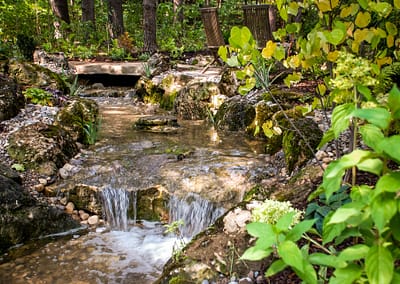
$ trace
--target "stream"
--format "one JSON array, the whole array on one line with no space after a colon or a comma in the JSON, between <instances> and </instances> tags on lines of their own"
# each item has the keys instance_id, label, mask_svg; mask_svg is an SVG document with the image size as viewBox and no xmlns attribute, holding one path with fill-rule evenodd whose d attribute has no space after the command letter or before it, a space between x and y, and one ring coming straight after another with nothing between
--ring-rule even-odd
<instances>
[{"instance_id":1,"label":"stream","mask_svg":"<svg viewBox=\"0 0 400 284\"><path fill-rule=\"evenodd\" d=\"M102 205L106 224L87 231L66 232L64 236L48 236L31 244L21 245L4 258L6 262L0 264L0 283L152 283L160 276L163 266L180 243L187 241L210 225L227 210L242 200L246 191L252 188L261 176L273 175L273 169L267 168L261 144L237 135L223 135L202 121L177 121L180 125L177 133L163 134L134 130L132 125L140 116L164 114L157 107L134 102L131 98L93 98L99 102L102 119L98 142L82 152L71 160L68 176L56 184L61 189L73 184L81 183L99 188L103 201ZM167 205L168 211L165 222L184 221L179 230L181 235L167 234L165 224L159 221L144 220L138 217L137 193L148 189L155 189L167 192L170 197ZM178 159L180 152L185 154Z\"/></svg>"}]
</instances>

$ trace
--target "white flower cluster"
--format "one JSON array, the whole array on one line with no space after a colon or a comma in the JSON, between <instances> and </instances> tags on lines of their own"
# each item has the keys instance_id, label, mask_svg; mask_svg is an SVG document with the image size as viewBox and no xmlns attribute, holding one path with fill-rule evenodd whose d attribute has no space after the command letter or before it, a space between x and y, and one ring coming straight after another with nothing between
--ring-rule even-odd
<instances>
[{"instance_id":1,"label":"white flower cluster","mask_svg":"<svg viewBox=\"0 0 400 284\"><path fill-rule=\"evenodd\" d=\"M300 222L301 219L304 212L292 207L292 204L288 201L283 202L279 201L266 199L264 202L260 203L252 209L252 222L262 222L270 224L275 224L281 217L290 212L295 212L293 219L292 226Z\"/></svg>"}]
</instances>

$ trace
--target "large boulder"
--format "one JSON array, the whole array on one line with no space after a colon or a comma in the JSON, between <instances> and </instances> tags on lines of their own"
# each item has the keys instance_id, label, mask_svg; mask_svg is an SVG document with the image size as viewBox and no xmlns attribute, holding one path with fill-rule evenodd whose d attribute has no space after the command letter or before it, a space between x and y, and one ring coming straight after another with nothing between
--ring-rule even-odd
<instances>
[{"instance_id":1,"label":"large boulder","mask_svg":"<svg viewBox=\"0 0 400 284\"><path fill-rule=\"evenodd\" d=\"M15 81L11 79L6 77L0 76L0 122L11 118L17 115L20 109L24 107L25 103L25 99L19 90L18 86Z\"/></svg>"},{"instance_id":2,"label":"large boulder","mask_svg":"<svg viewBox=\"0 0 400 284\"><path fill-rule=\"evenodd\" d=\"M29 168L35 169L40 173L47 176L52 176L57 173L57 169L61 167L72 157L78 153L78 148L75 142L66 130L58 126L41 123L35 123L21 128L10 135L9 140L9 145L7 149L9 155L19 163L23 164Z\"/></svg>"},{"instance_id":3,"label":"large boulder","mask_svg":"<svg viewBox=\"0 0 400 284\"><path fill-rule=\"evenodd\" d=\"M220 107L217 112L214 119L216 127L221 130L234 131L244 131L249 124L253 121L255 117L255 113L254 104L263 99L258 95L254 97L237 95L224 101L224 102Z\"/></svg>"},{"instance_id":4,"label":"large boulder","mask_svg":"<svg viewBox=\"0 0 400 284\"><path fill-rule=\"evenodd\" d=\"M48 88L54 90L58 90L64 93L68 93L69 91L67 86L65 82L60 75L44 67L37 65L33 63L25 62L21 62L13 59L9 61L7 67L8 71L8 75L16 80L16 82L24 88L32 87L41 88Z\"/></svg>"},{"instance_id":5,"label":"large boulder","mask_svg":"<svg viewBox=\"0 0 400 284\"><path fill-rule=\"evenodd\" d=\"M27 241L51 234L63 232L75 228L79 227L79 223L75 221L67 214L57 208L37 203L37 201L32 198L29 193L22 188L18 183L0 174L0 253L4 252L10 247Z\"/></svg>"},{"instance_id":6,"label":"large boulder","mask_svg":"<svg viewBox=\"0 0 400 284\"><path fill-rule=\"evenodd\" d=\"M94 101L89 99L81 98L75 98L70 100L64 108L59 111L55 119L55 125L60 126L68 131L71 135L74 141L86 144L87 142L87 135L85 129L87 130L92 127L97 127L99 108L98 104Z\"/></svg>"}]
</instances>

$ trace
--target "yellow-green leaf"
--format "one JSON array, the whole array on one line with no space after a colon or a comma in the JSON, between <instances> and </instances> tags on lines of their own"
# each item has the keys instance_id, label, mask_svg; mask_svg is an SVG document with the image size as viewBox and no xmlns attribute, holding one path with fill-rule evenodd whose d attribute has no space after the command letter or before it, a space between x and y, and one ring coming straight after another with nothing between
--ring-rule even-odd
<instances>
[{"instance_id":1,"label":"yellow-green leaf","mask_svg":"<svg viewBox=\"0 0 400 284\"><path fill-rule=\"evenodd\" d=\"M333 1L327 0L318 0L316 3L320 11L324 13L325 12L330 11L339 5L339 0L331 0Z\"/></svg>"},{"instance_id":2,"label":"yellow-green leaf","mask_svg":"<svg viewBox=\"0 0 400 284\"><path fill-rule=\"evenodd\" d=\"M371 16L369 12L364 12L360 11L357 15L355 22L356 26L361 27L359 28L363 28L367 26L368 26L371 20Z\"/></svg>"},{"instance_id":3,"label":"yellow-green leaf","mask_svg":"<svg viewBox=\"0 0 400 284\"><path fill-rule=\"evenodd\" d=\"M277 44L275 43L270 40L266 43L266 47L262 49L262 56L267 59L270 59L274 53L275 49L277 48Z\"/></svg>"},{"instance_id":4,"label":"yellow-green leaf","mask_svg":"<svg viewBox=\"0 0 400 284\"><path fill-rule=\"evenodd\" d=\"M398 31L396 25L390 22L386 22L385 25L387 31L389 35L393 35L393 36L397 34Z\"/></svg>"},{"instance_id":5,"label":"yellow-green leaf","mask_svg":"<svg viewBox=\"0 0 400 284\"><path fill-rule=\"evenodd\" d=\"M342 8L342 9L340 13L340 17L342 18L345 18L351 15L352 11L352 7L350 6L349 6Z\"/></svg>"},{"instance_id":6,"label":"yellow-green leaf","mask_svg":"<svg viewBox=\"0 0 400 284\"><path fill-rule=\"evenodd\" d=\"M290 2L288 9L288 14L290 14L296 16L298 13L299 6L298 3L293 1L294 2Z\"/></svg>"},{"instance_id":7,"label":"yellow-green leaf","mask_svg":"<svg viewBox=\"0 0 400 284\"><path fill-rule=\"evenodd\" d=\"M277 48L275 48L274 52L273 57L279 61L280 61L285 58L285 54L286 54L285 50L283 46L277 46Z\"/></svg>"},{"instance_id":8,"label":"yellow-green leaf","mask_svg":"<svg viewBox=\"0 0 400 284\"><path fill-rule=\"evenodd\" d=\"M389 35L386 40L387 41L387 45L389 49L390 48L394 46L394 37L393 35Z\"/></svg>"},{"instance_id":9,"label":"yellow-green leaf","mask_svg":"<svg viewBox=\"0 0 400 284\"><path fill-rule=\"evenodd\" d=\"M400 0L394 0L393 3L396 9L400 9Z\"/></svg>"}]
</instances>

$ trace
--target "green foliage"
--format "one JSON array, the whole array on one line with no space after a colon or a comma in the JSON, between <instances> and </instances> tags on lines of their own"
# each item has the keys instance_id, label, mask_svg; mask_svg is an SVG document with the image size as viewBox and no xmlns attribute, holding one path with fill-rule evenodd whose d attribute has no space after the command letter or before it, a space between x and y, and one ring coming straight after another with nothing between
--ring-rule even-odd
<instances>
[{"instance_id":1,"label":"green foliage","mask_svg":"<svg viewBox=\"0 0 400 284\"><path fill-rule=\"evenodd\" d=\"M326 280L316 273L315 268L325 271L329 267L333 272L328 283L395 283L400 276L394 265L400 260L399 245L400 236L399 229L400 209L398 205L398 197L400 190L400 174L397 166L393 170L387 167L389 160L400 164L400 153L399 149L400 135L388 135L388 129L392 122L400 119L400 90L395 86L391 91L386 102L371 108L353 108L347 115L348 119L357 118L362 138L370 150L356 150L331 163L324 173L323 182L313 196L323 193L328 208L309 205L309 213L318 212L325 214L322 230L322 244L309 237L306 233L317 220L306 220L299 223L291 229L289 221L293 220L293 213L286 214L274 225L263 223L252 223L247 226L248 233L258 238L256 244L244 252L243 259L258 260L269 256L273 251L280 257L267 269L266 276L273 275L288 266L306 283L315 283ZM378 180L375 185L352 185L350 189L350 201L343 194L342 179L346 170L354 168L377 176ZM313 243L321 252L308 253L308 243ZM302 237L307 240L307 244L300 248L295 243ZM333 124L333 132L340 132L343 128L343 124ZM345 248L340 249L336 246L345 242ZM325 248L329 244L330 249Z\"/></svg>"},{"instance_id":2,"label":"green foliage","mask_svg":"<svg viewBox=\"0 0 400 284\"><path fill-rule=\"evenodd\" d=\"M261 87L267 90L273 82L278 76L271 80L270 79L270 73L273 63L265 59L267 58L257 50L255 39L247 27L243 27L241 28L236 26L231 29L229 40L229 47L221 46L218 51L218 54L224 62L225 62L231 67L237 68L236 75L239 80L241 80L241 85L238 90L240 94L244 95L256 87Z\"/></svg>"},{"instance_id":3,"label":"green foliage","mask_svg":"<svg viewBox=\"0 0 400 284\"><path fill-rule=\"evenodd\" d=\"M175 234L178 238L179 239L175 241L173 248L173 252L172 254L174 259L177 261L182 257L182 250L186 244L186 242L181 232L180 228L185 225L183 220L177 220L163 226L166 228L165 233L170 234Z\"/></svg>"},{"instance_id":4,"label":"green foliage","mask_svg":"<svg viewBox=\"0 0 400 284\"><path fill-rule=\"evenodd\" d=\"M98 119L94 122L90 121L83 124L83 129L85 134L84 143L88 145L93 145L97 142L99 130L101 126L101 121L102 120Z\"/></svg>"},{"instance_id":5,"label":"green foliage","mask_svg":"<svg viewBox=\"0 0 400 284\"><path fill-rule=\"evenodd\" d=\"M320 194L317 201L312 202L308 204L305 213L305 219L315 219L316 221L315 226L318 232L322 233L323 222L326 216L330 213L336 210L343 205L351 201L350 197L348 193L349 186L344 185L328 199L327 199L325 194Z\"/></svg>"},{"instance_id":6,"label":"green foliage","mask_svg":"<svg viewBox=\"0 0 400 284\"><path fill-rule=\"evenodd\" d=\"M50 93L42 89L36 88L29 88L22 92L23 93L26 99L27 99L34 104L39 104L45 106L52 106L53 104L53 95Z\"/></svg>"}]
</instances>

